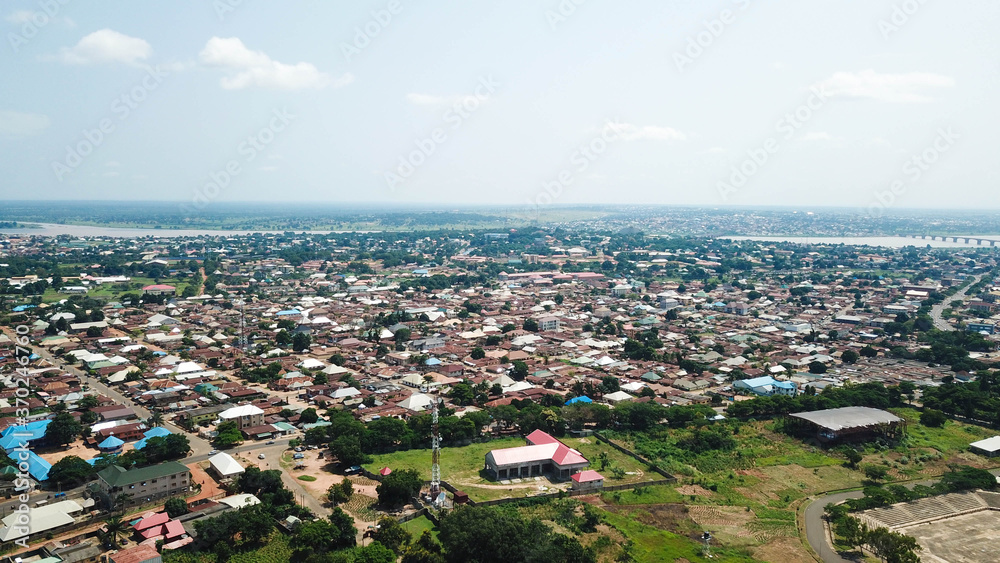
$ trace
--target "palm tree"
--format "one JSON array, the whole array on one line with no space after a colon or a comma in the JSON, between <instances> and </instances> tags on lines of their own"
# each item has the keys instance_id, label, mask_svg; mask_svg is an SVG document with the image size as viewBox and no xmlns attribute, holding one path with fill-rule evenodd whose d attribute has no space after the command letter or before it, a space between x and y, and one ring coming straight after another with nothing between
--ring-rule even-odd
<instances>
[{"instance_id":1,"label":"palm tree","mask_svg":"<svg viewBox=\"0 0 1000 563\"><path fill-rule=\"evenodd\" d=\"M147 423L152 427L159 426L164 422L164 418L161 412L151 412L151 416L147 419Z\"/></svg>"},{"instance_id":2,"label":"palm tree","mask_svg":"<svg viewBox=\"0 0 1000 563\"><path fill-rule=\"evenodd\" d=\"M105 521L105 538L111 543L113 548L118 549L120 546L120 541L121 537L125 532L127 527L126 523L122 521L120 517L114 516Z\"/></svg>"}]
</instances>

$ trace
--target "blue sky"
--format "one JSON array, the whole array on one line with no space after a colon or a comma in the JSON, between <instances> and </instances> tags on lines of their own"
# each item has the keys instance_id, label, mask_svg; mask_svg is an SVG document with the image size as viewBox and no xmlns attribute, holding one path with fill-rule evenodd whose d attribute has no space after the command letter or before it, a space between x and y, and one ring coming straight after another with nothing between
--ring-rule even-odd
<instances>
[{"instance_id":1,"label":"blue sky","mask_svg":"<svg viewBox=\"0 0 1000 563\"><path fill-rule=\"evenodd\" d=\"M532 205L591 203L840 206L878 212L891 208L998 208L1000 7L994 0L841 0L601 1L597 0L505 1L264 2L259 0L83 3L77 0L3 2L0 72L0 199L176 200L200 209L215 201L359 202Z\"/></svg>"}]
</instances>

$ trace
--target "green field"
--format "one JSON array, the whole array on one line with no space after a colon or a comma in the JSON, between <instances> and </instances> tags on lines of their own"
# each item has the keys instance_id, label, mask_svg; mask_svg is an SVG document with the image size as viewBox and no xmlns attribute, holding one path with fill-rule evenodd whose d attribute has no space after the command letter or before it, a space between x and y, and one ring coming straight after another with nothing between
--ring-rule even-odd
<instances>
[{"instance_id":1,"label":"green field","mask_svg":"<svg viewBox=\"0 0 1000 563\"><path fill-rule=\"evenodd\" d=\"M527 481L520 484L503 485L487 478L481 473L485 464L485 456L490 450L522 446L526 444L522 438L507 438L483 443L475 443L464 447L442 448L440 462L443 479L467 493L473 500L480 501L502 498L530 496L542 491L537 487L547 485L544 481L537 484ZM591 438L563 438L562 442L578 451L591 462L591 468L602 471L600 456L602 452L607 454L608 463L604 470L607 485L636 483L661 479L661 475L649 471L641 462ZM395 470L404 469L414 469L426 480L430 480L431 451L427 449L401 451L373 456L373 462L364 467L374 473L385 467ZM610 471L616 466L626 473L621 479L616 479Z\"/></svg>"},{"instance_id":2,"label":"green field","mask_svg":"<svg viewBox=\"0 0 1000 563\"><path fill-rule=\"evenodd\" d=\"M410 533L413 541L416 541L422 534L425 530L430 532L435 539L438 537L438 529L430 519L425 516L422 516L401 524L404 529Z\"/></svg>"}]
</instances>

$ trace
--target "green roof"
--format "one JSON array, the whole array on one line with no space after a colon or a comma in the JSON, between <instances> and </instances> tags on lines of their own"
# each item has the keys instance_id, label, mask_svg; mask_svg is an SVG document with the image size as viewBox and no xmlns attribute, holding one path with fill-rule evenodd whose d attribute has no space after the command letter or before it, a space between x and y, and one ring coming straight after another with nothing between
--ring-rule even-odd
<instances>
[{"instance_id":1,"label":"green roof","mask_svg":"<svg viewBox=\"0 0 1000 563\"><path fill-rule=\"evenodd\" d=\"M187 467L175 461L170 461L155 465L128 470L116 465L112 465L99 472L98 476L111 487L119 487L154 479L166 477L171 475L189 471Z\"/></svg>"}]
</instances>

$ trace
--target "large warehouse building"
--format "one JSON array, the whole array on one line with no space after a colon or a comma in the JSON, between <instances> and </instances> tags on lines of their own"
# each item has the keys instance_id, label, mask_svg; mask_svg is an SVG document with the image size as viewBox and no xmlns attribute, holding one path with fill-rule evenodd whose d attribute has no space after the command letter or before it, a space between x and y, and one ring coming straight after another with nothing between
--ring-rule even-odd
<instances>
[{"instance_id":1,"label":"large warehouse building","mask_svg":"<svg viewBox=\"0 0 1000 563\"><path fill-rule=\"evenodd\" d=\"M889 412L869 407L844 407L840 408L789 414L791 421L798 422L802 435L812 435L823 443L829 443L849 441L862 441L880 438L892 440L899 438L905 431L905 421Z\"/></svg>"}]
</instances>

